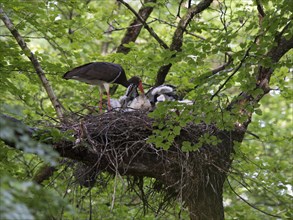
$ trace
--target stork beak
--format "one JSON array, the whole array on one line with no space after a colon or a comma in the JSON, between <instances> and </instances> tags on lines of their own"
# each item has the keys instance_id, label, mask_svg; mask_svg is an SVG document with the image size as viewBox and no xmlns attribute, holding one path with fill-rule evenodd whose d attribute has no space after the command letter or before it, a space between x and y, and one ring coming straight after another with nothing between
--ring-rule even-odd
<instances>
[{"instance_id":1,"label":"stork beak","mask_svg":"<svg viewBox=\"0 0 293 220\"><path fill-rule=\"evenodd\" d=\"M142 81L139 81L139 83L138 87L142 94L143 96L145 94L142 83Z\"/></svg>"}]
</instances>

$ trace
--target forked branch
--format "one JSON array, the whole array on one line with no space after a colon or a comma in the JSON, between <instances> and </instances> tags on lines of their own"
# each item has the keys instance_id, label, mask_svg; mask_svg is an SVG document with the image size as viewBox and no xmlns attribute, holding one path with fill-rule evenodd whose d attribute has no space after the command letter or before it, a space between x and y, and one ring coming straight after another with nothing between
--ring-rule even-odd
<instances>
[{"instance_id":1,"label":"forked branch","mask_svg":"<svg viewBox=\"0 0 293 220\"><path fill-rule=\"evenodd\" d=\"M196 15L200 13L210 6L210 4L214 1L212 0L203 0L199 3L189 8L186 14L181 18L175 31L172 40L171 47L170 45L170 50L178 52L180 51L183 44L183 38L184 32L186 32L187 27L194 17ZM164 83L167 75L172 65L171 63L170 63L163 66L161 66L157 73L156 86L158 86Z\"/></svg>"},{"instance_id":2,"label":"forked branch","mask_svg":"<svg viewBox=\"0 0 293 220\"><path fill-rule=\"evenodd\" d=\"M131 42L135 42L141 30L144 25L147 25L147 23L143 24L148 18L152 12L153 11L153 7L147 6L147 7L143 5L140 9L135 18L129 26L129 28L127 28L127 30L117 50L118 53L122 53L127 54L130 50L130 48L124 46L124 44L127 44ZM153 3L157 1L155 0L145 0L145 4L146 3L152 2ZM143 20L143 22L142 21L140 20Z\"/></svg>"},{"instance_id":3,"label":"forked branch","mask_svg":"<svg viewBox=\"0 0 293 220\"><path fill-rule=\"evenodd\" d=\"M145 19L131 7L128 3L123 0L118 0L118 2L120 2L128 8L136 17L139 21L140 22L142 23L144 27L151 35L152 36L155 38L160 45L161 46L165 49L168 49L168 47L166 43L156 34L152 28L147 25L149 24L147 24Z\"/></svg>"}]
</instances>

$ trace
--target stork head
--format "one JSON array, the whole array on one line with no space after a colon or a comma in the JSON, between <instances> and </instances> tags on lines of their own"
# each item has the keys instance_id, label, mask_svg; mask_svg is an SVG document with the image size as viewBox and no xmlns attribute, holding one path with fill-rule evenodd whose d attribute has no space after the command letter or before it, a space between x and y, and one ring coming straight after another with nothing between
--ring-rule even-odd
<instances>
[{"instance_id":1,"label":"stork head","mask_svg":"<svg viewBox=\"0 0 293 220\"><path fill-rule=\"evenodd\" d=\"M130 84L131 87L132 85L137 88L139 89L143 96L145 94L144 91L141 79L139 77L135 76L133 76L133 77L128 80L128 81Z\"/></svg>"}]
</instances>

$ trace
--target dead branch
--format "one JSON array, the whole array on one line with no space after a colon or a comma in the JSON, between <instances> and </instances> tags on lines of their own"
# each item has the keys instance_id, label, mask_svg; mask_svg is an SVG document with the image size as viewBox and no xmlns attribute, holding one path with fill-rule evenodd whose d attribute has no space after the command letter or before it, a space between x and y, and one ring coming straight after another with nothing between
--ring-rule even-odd
<instances>
[{"instance_id":1,"label":"dead branch","mask_svg":"<svg viewBox=\"0 0 293 220\"><path fill-rule=\"evenodd\" d=\"M225 53L225 54L228 58L227 62L219 66L211 71L212 73L212 75L214 75L221 71L225 70L227 66L228 66L233 62L233 58L232 57L229 53Z\"/></svg>"}]
</instances>

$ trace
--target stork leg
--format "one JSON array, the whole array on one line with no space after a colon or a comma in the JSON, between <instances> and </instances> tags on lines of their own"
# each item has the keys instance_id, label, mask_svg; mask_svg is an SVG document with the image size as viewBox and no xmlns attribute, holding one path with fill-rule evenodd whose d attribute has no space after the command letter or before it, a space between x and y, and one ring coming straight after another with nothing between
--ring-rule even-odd
<instances>
[{"instance_id":1,"label":"stork leg","mask_svg":"<svg viewBox=\"0 0 293 220\"><path fill-rule=\"evenodd\" d=\"M102 107L103 95L103 91L102 87L99 86L100 97L99 106L99 112L102 113L103 113Z\"/></svg>"},{"instance_id":2,"label":"stork leg","mask_svg":"<svg viewBox=\"0 0 293 220\"><path fill-rule=\"evenodd\" d=\"M112 108L111 109L110 98L110 93L108 91L107 93L108 107L109 112Z\"/></svg>"},{"instance_id":3,"label":"stork leg","mask_svg":"<svg viewBox=\"0 0 293 220\"><path fill-rule=\"evenodd\" d=\"M108 83L104 83L104 87L107 93L107 101L108 111L112 110L111 109L110 98L110 85Z\"/></svg>"}]
</instances>

